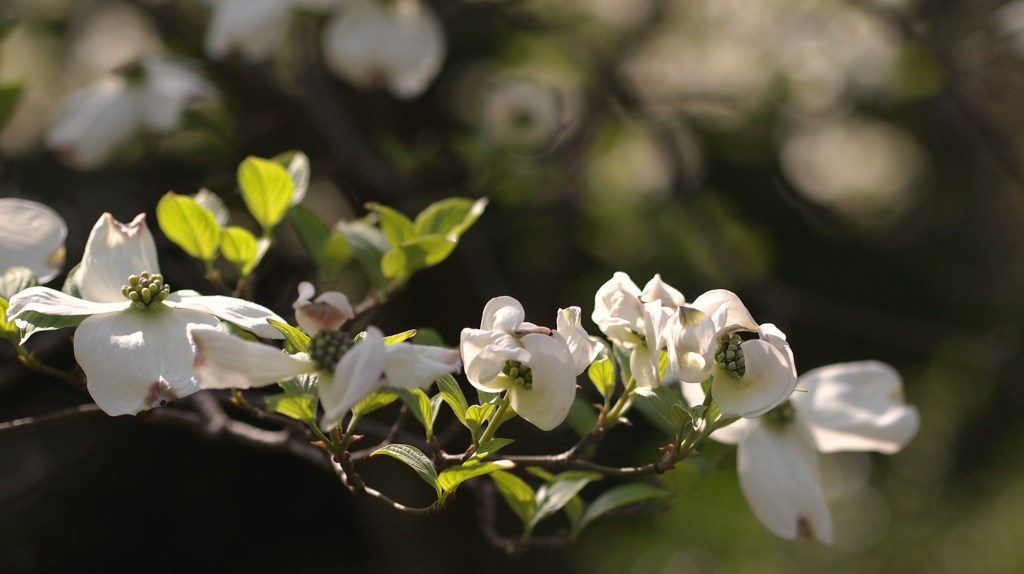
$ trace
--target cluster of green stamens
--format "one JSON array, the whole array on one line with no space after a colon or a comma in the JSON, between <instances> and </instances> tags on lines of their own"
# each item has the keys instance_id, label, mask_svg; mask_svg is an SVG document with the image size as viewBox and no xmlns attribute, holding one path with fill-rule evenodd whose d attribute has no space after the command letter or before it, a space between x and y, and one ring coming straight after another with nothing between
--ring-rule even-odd
<instances>
[{"instance_id":1,"label":"cluster of green stamens","mask_svg":"<svg viewBox=\"0 0 1024 574\"><path fill-rule=\"evenodd\" d=\"M121 292L123 296L130 300L135 309L143 310L162 303L170 292L170 286L164 283L164 277L160 274L151 274L143 272L138 275L131 275L128 280L128 284L122 286Z\"/></svg>"},{"instance_id":2,"label":"cluster of green stamens","mask_svg":"<svg viewBox=\"0 0 1024 574\"><path fill-rule=\"evenodd\" d=\"M510 378L517 384L527 389L531 389L533 382L532 370L527 366L518 361L510 360L505 362L502 373Z\"/></svg>"},{"instance_id":3,"label":"cluster of green stamens","mask_svg":"<svg viewBox=\"0 0 1024 574\"><path fill-rule=\"evenodd\" d=\"M768 425L774 428L783 428L787 426L794 420L796 413L791 401L787 400L762 416L762 420Z\"/></svg>"},{"instance_id":4,"label":"cluster of green stamens","mask_svg":"<svg viewBox=\"0 0 1024 574\"><path fill-rule=\"evenodd\" d=\"M746 373L744 356L741 348L742 340L738 334L734 334L718 336L718 339L715 354L715 361L734 378L739 379Z\"/></svg>"},{"instance_id":5,"label":"cluster of green stamens","mask_svg":"<svg viewBox=\"0 0 1024 574\"><path fill-rule=\"evenodd\" d=\"M353 345L353 340L340 330L323 330L311 338L308 348L309 356L316 364L319 371L333 372L340 359Z\"/></svg>"}]
</instances>

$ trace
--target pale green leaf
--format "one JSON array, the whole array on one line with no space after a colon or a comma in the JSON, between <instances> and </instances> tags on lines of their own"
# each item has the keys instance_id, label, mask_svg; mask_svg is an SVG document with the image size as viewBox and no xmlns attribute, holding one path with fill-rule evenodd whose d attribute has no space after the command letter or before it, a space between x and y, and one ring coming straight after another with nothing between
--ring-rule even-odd
<instances>
[{"instance_id":1,"label":"pale green leaf","mask_svg":"<svg viewBox=\"0 0 1024 574\"><path fill-rule=\"evenodd\" d=\"M24 311L17 317L21 331L21 343L23 343L32 335L38 332L53 330L69 327L76 327L85 319L91 315L46 315L33 311Z\"/></svg>"},{"instance_id":2,"label":"pale green leaf","mask_svg":"<svg viewBox=\"0 0 1024 574\"><path fill-rule=\"evenodd\" d=\"M263 229L265 235L278 224L290 207L294 191L294 184L292 178L284 168L273 161L250 156L239 165L237 176L243 199L249 211Z\"/></svg>"},{"instance_id":3,"label":"pale green leaf","mask_svg":"<svg viewBox=\"0 0 1024 574\"><path fill-rule=\"evenodd\" d=\"M310 340L309 336L302 332L301 330L286 323L271 319L267 319L268 323L280 332L284 336L285 342L285 350L292 354L307 351Z\"/></svg>"},{"instance_id":4,"label":"pale green leaf","mask_svg":"<svg viewBox=\"0 0 1024 574\"><path fill-rule=\"evenodd\" d=\"M637 503L664 499L670 493L666 491L644 483L632 483L613 488L601 494L587 508L574 530L574 535L577 534L594 520L612 510Z\"/></svg>"},{"instance_id":5,"label":"pale green leaf","mask_svg":"<svg viewBox=\"0 0 1024 574\"><path fill-rule=\"evenodd\" d=\"M480 445L473 454L473 458L483 459L498 452L505 447L513 443L515 440L508 438L494 438Z\"/></svg>"},{"instance_id":6,"label":"pale green leaf","mask_svg":"<svg viewBox=\"0 0 1024 574\"><path fill-rule=\"evenodd\" d=\"M343 267L353 258L354 254L353 250L344 234L337 232L328 237L316 257L319 263L321 272L324 278L330 281L338 278Z\"/></svg>"},{"instance_id":7,"label":"pale green leaf","mask_svg":"<svg viewBox=\"0 0 1024 574\"><path fill-rule=\"evenodd\" d=\"M168 238L191 256L207 263L211 262L216 254L220 241L221 229L212 213L200 205L191 197L168 192L161 198L156 208L156 213L159 227Z\"/></svg>"},{"instance_id":8,"label":"pale green leaf","mask_svg":"<svg viewBox=\"0 0 1024 574\"><path fill-rule=\"evenodd\" d=\"M613 361L607 356L601 356L591 364L588 370L588 376L601 395L606 398L610 396L614 392L616 380L615 375L615 366Z\"/></svg>"},{"instance_id":9,"label":"pale green leaf","mask_svg":"<svg viewBox=\"0 0 1024 574\"><path fill-rule=\"evenodd\" d=\"M376 203L372 203L366 206L378 215L380 222L380 228L392 248L396 248L411 240L415 239L418 235L412 221L406 216L400 212L392 208Z\"/></svg>"},{"instance_id":10,"label":"pale green leaf","mask_svg":"<svg viewBox=\"0 0 1024 574\"><path fill-rule=\"evenodd\" d=\"M311 425L315 423L317 404L317 395L292 395L285 393L265 397L265 403L268 410L299 420Z\"/></svg>"},{"instance_id":11,"label":"pale green leaf","mask_svg":"<svg viewBox=\"0 0 1024 574\"><path fill-rule=\"evenodd\" d=\"M31 269L24 267L11 267L6 270L0 278L0 296L8 300L16 294L26 289L39 285L38 279Z\"/></svg>"},{"instance_id":12,"label":"pale green leaf","mask_svg":"<svg viewBox=\"0 0 1024 574\"><path fill-rule=\"evenodd\" d=\"M380 230L365 222L357 221L339 223L338 227L348 244L355 257L360 263L371 281L378 287L385 287L388 283L381 270L381 261L385 253L390 249L390 245Z\"/></svg>"},{"instance_id":13,"label":"pale green leaf","mask_svg":"<svg viewBox=\"0 0 1024 574\"><path fill-rule=\"evenodd\" d=\"M440 498L442 490L443 490L439 484L439 477L429 458L414 446L402 444L394 443L385 446L371 453L371 456L386 455L396 459L402 462L414 470L421 478L435 489Z\"/></svg>"},{"instance_id":14,"label":"pale green leaf","mask_svg":"<svg viewBox=\"0 0 1024 574\"><path fill-rule=\"evenodd\" d=\"M451 234L460 235L476 222L484 210L488 202L486 198L475 200L455 197L446 199L433 203L417 215L415 222L415 235L419 236L432 235L446 235Z\"/></svg>"},{"instance_id":15,"label":"pale green leaf","mask_svg":"<svg viewBox=\"0 0 1024 574\"><path fill-rule=\"evenodd\" d=\"M17 345L20 339L20 332L14 321L7 321L6 314L10 304L6 298L0 297L0 337L7 339L13 344Z\"/></svg>"},{"instance_id":16,"label":"pale green leaf","mask_svg":"<svg viewBox=\"0 0 1024 574\"><path fill-rule=\"evenodd\" d=\"M446 494L455 491L460 484L472 478L489 474L497 471L510 469L515 467L514 463L510 461L499 461L483 462L471 461L459 466L448 468L441 472L438 478L438 485L442 492Z\"/></svg>"},{"instance_id":17,"label":"pale green leaf","mask_svg":"<svg viewBox=\"0 0 1024 574\"><path fill-rule=\"evenodd\" d=\"M390 345L400 343L405 341L415 336L417 332L416 329L411 329L406 331L388 336L384 338L384 345Z\"/></svg>"},{"instance_id":18,"label":"pale green leaf","mask_svg":"<svg viewBox=\"0 0 1024 574\"><path fill-rule=\"evenodd\" d=\"M469 407L468 403L458 383L451 374L446 374L435 381L442 397L452 410L457 418L464 426L468 426L466 418L466 412Z\"/></svg>"},{"instance_id":19,"label":"pale green leaf","mask_svg":"<svg viewBox=\"0 0 1024 574\"><path fill-rule=\"evenodd\" d=\"M320 264L324 247L331 235L330 229L317 215L307 208L301 205L295 205L289 211L289 217L307 253Z\"/></svg>"},{"instance_id":20,"label":"pale green leaf","mask_svg":"<svg viewBox=\"0 0 1024 574\"><path fill-rule=\"evenodd\" d=\"M448 257L457 245L458 237L454 234L447 235L431 235L418 237L388 251L383 257L381 263L381 270L386 277L395 279L406 280L414 273L419 270L436 265Z\"/></svg>"},{"instance_id":21,"label":"pale green leaf","mask_svg":"<svg viewBox=\"0 0 1024 574\"><path fill-rule=\"evenodd\" d=\"M428 436L432 436L432 422L434 418L431 401L430 397L421 389L415 388L411 389L392 389L402 400L416 419L424 426Z\"/></svg>"},{"instance_id":22,"label":"pale green leaf","mask_svg":"<svg viewBox=\"0 0 1024 574\"><path fill-rule=\"evenodd\" d=\"M353 416L361 416L387 406L399 399L399 395L391 390L380 390L370 394L354 405L352 409Z\"/></svg>"},{"instance_id":23,"label":"pale green leaf","mask_svg":"<svg viewBox=\"0 0 1024 574\"><path fill-rule=\"evenodd\" d=\"M252 233L242 227L230 226L223 229L221 240L221 252L225 259L239 269L242 275L249 276L259 259L260 251L257 239Z\"/></svg>"},{"instance_id":24,"label":"pale green leaf","mask_svg":"<svg viewBox=\"0 0 1024 574\"><path fill-rule=\"evenodd\" d=\"M541 486L536 492L536 511L527 525L529 530L542 520L561 509L589 483L602 478L599 473L586 471L567 471L555 476L553 480Z\"/></svg>"},{"instance_id":25,"label":"pale green leaf","mask_svg":"<svg viewBox=\"0 0 1024 574\"><path fill-rule=\"evenodd\" d=\"M308 156L302 152L297 150L290 150L274 156L272 160L285 168L292 180L294 189L291 204L295 205L303 200L307 192L311 177L310 162Z\"/></svg>"},{"instance_id":26,"label":"pale green leaf","mask_svg":"<svg viewBox=\"0 0 1024 574\"><path fill-rule=\"evenodd\" d=\"M517 476L511 473L499 470L492 473L491 477L505 501L525 525L531 521L536 508L535 495L534 491L527 483Z\"/></svg>"}]
</instances>

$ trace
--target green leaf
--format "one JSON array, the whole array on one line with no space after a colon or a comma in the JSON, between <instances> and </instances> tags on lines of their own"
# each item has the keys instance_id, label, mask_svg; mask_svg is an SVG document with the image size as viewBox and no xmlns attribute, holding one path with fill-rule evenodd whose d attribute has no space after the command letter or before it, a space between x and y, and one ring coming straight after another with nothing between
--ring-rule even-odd
<instances>
[{"instance_id":1,"label":"green leaf","mask_svg":"<svg viewBox=\"0 0 1024 574\"><path fill-rule=\"evenodd\" d=\"M296 327L294 327L286 323L272 319L267 319L268 323L280 332L284 336L285 342L285 350L292 354L302 352L307 352L310 340L309 336Z\"/></svg>"},{"instance_id":2,"label":"green leaf","mask_svg":"<svg viewBox=\"0 0 1024 574\"><path fill-rule=\"evenodd\" d=\"M486 462L470 461L462 465L446 469L438 476L438 486L445 495L455 491L460 484L472 478L493 473L497 471L507 470L515 467L514 463L510 461L494 461Z\"/></svg>"},{"instance_id":3,"label":"green leaf","mask_svg":"<svg viewBox=\"0 0 1024 574\"><path fill-rule=\"evenodd\" d=\"M277 163L285 169L291 178L293 183L293 197L290 203L298 203L305 197L311 177L310 162L308 156L302 152L297 150L290 150L274 156L271 160Z\"/></svg>"},{"instance_id":4,"label":"green leaf","mask_svg":"<svg viewBox=\"0 0 1024 574\"><path fill-rule=\"evenodd\" d=\"M402 462L414 470L421 478L435 489L439 498L441 497L442 489L439 483L439 478L429 458L414 446L395 443L385 446L373 452L370 456L387 455Z\"/></svg>"},{"instance_id":5,"label":"green leaf","mask_svg":"<svg viewBox=\"0 0 1024 574\"><path fill-rule=\"evenodd\" d=\"M432 423L435 418L432 409L432 405L430 397L421 389L414 388L412 389L392 389L403 401L417 420L424 426L428 436L433 436Z\"/></svg>"},{"instance_id":6,"label":"green leaf","mask_svg":"<svg viewBox=\"0 0 1024 574\"><path fill-rule=\"evenodd\" d=\"M435 381L442 397L452 410L457 418L463 425L468 427L466 416L466 412L469 407L468 403L458 383L451 374L446 374Z\"/></svg>"},{"instance_id":7,"label":"green leaf","mask_svg":"<svg viewBox=\"0 0 1024 574\"><path fill-rule=\"evenodd\" d=\"M202 187L192 198L201 206L210 212L221 227L225 226L229 222L230 216L230 212L222 199L210 190Z\"/></svg>"},{"instance_id":8,"label":"green leaf","mask_svg":"<svg viewBox=\"0 0 1024 574\"><path fill-rule=\"evenodd\" d=\"M399 399L399 395L392 390L381 390L372 393L354 405L352 409L353 416L361 416L387 406Z\"/></svg>"},{"instance_id":9,"label":"green leaf","mask_svg":"<svg viewBox=\"0 0 1024 574\"><path fill-rule=\"evenodd\" d=\"M8 299L0 296L0 337L9 340L13 345L18 345L20 338L20 333L18 328L14 321L8 321L6 315L9 305Z\"/></svg>"},{"instance_id":10,"label":"green leaf","mask_svg":"<svg viewBox=\"0 0 1024 574\"><path fill-rule=\"evenodd\" d=\"M385 277L404 281L417 271L437 264L447 258L457 245L457 235L430 235L416 238L384 254L381 263L381 269Z\"/></svg>"},{"instance_id":11,"label":"green leaf","mask_svg":"<svg viewBox=\"0 0 1024 574\"><path fill-rule=\"evenodd\" d=\"M664 380L668 371L670 363L670 359L666 350L662 349L659 356L659 380Z\"/></svg>"},{"instance_id":12,"label":"green leaf","mask_svg":"<svg viewBox=\"0 0 1024 574\"><path fill-rule=\"evenodd\" d=\"M329 281L332 281L338 278L343 267L353 258L354 254L353 250L345 236L341 232L330 235L324 244L317 257L323 277Z\"/></svg>"},{"instance_id":13,"label":"green leaf","mask_svg":"<svg viewBox=\"0 0 1024 574\"><path fill-rule=\"evenodd\" d=\"M212 262L220 242L221 229L213 214L190 197L169 192L162 197L157 206L156 213L159 226L165 235L189 255L207 263Z\"/></svg>"},{"instance_id":14,"label":"green leaf","mask_svg":"<svg viewBox=\"0 0 1024 574\"><path fill-rule=\"evenodd\" d=\"M295 205L289 211L289 217L306 251L318 264L322 264L322 257L324 248L331 235L330 229L317 215L307 208L301 205Z\"/></svg>"},{"instance_id":15,"label":"green leaf","mask_svg":"<svg viewBox=\"0 0 1024 574\"><path fill-rule=\"evenodd\" d=\"M26 289L39 285L38 279L30 268L22 267L9 267L0 278L0 296L8 300L16 294Z\"/></svg>"},{"instance_id":16,"label":"green leaf","mask_svg":"<svg viewBox=\"0 0 1024 574\"><path fill-rule=\"evenodd\" d=\"M419 236L432 235L444 235L451 234L460 235L476 222L485 209L488 202L487 198L481 198L475 201L467 198L448 198L432 204L417 215L415 222L415 235Z\"/></svg>"},{"instance_id":17,"label":"green leaf","mask_svg":"<svg viewBox=\"0 0 1024 574\"><path fill-rule=\"evenodd\" d=\"M390 245L380 230L362 221L356 221L339 223L339 229L349 245L354 256L360 263L371 281L378 287L387 287L388 281L381 272L381 261L385 253L390 249Z\"/></svg>"},{"instance_id":18,"label":"green leaf","mask_svg":"<svg viewBox=\"0 0 1024 574\"><path fill-rule=\"evenodd\" d=\"M537 523L561 509L589 483L602 478L600 473L585 471L567 471L555 476L553 480L541 486L536 492L536 511L526 527L531 530Z\"/></svg>"},{"instance_id":19,"label":"green leaf","mask_svg":"<svg viewBox=\"0 0 1024 574\"><path fill-rule=\"evenodd\" d=\"M317 404L317 397L315 394L311 395L292 395L287 393L264 397L266 406L269 410L304 422L311 425L315 423Z\"/></svg>"},{"instance_id":20,"label":"green leaf","mask_svg":"<svg viewBox=\"0 0 1024 574\"><path fill-rule=\"evenodd\" d=\"M615 367L614 362L606 355L600 357L592 363L588 369L588 376L601 395L606 398L610 396L614 392L616 380L615 375Z\"/></svg>"},{"instance_id":21,"label":"green leaf","mask_svg":"<svg viewBox=\"0 0 1024 574\"><path fill-rule=\"evenodd\" d=\"M6 12L0 15L0 42L6 39L19 23L19 18L11 12Z\"/></svg>"},{"instance_id":22,"label":"green leaf","mask_svg":"<svg viewBox=\"0 0 1024 574\"><path fill-rule=\"evenodd\" d=\"M291 177L283 167L273 161L250 156L240 164L237 174L238 183L245 203L249 211L261 226L266 236L278 224L288 210L294 193L294 184Z\"/></svg>"},{"instance_id":23,"label":"green leaf","mask_svg":"<svg viewBox=\"0 0 1024 574\"><path fill-rule=\"evenodd\" d=\"M479 405L472 405L468 407L465 413L465 422L475 440L478 438L478 434L483 424L491 416L497 407L492 403L486 403Z\"/></svg>"},{"instance_id":24,"label":"green leaf","mask_svg":"<svg viewBox=\"0 0 1024 574\"><path fill-rule=\"evenodd\" d=\"M666 491L643 483L631 483L612 488L598 496L585 511L574 530L574 537L594 520L612 510L636 503L663 499L670 494Z\"/></svg>"},{"instance_id":25,"label":"green leaf","mask_svg":"<svg viewBox=\"0 0 1024 574\"><path fill-rule=\"evenodd\" d=\"M576 435L582 437L590 433L598 425L598 415L593 405L581 396L575 396L571 405L567 419L568 424Z\"/></svg>"},{"instance_id":26,"label":"green leaf","mask_svg":"<svg viewBox=\"0 0 1024 574\"><path fill-rule=\"evenodd\" d=\"M677 433L682 427L672 410L677 406L688 409L683 398L678 390L674 391L667 385L662 385L653 388L647 387L638 387L635 392L643 399L643 403L649 407Z\"/></svg>"},{"instance_id":27,"label":"green leaf","mask_svg":"<svg viewBox=\"0 0 1024 574\"><path fill-rule=\"evenodd\" d=\"M259 259L260 251L256 237L249 231L241 227L229 226L224 229L221 238L221 251L226 260L238 268L242 275L249 276Z\"/></svg>"},{"instance_id":28,"label":"green leaf","mask_svg":"<svg viewBox=\"0 0 1024 574\"><path fill-rule=\"evenodd\" d=\"M415 336L417 332L416 329L411 329L406 331L388 336L384 338L384 345L390 345L400 343L405 341Z\"/></svg>"},{"instance_id":29,"label":"green leaf","mask_svg":"<svg viewBox=\"0 0 1024 574\"><path fill-rule=\"evenodd\" d=\"M412 221L402 213L392 208L376 203L370 203L367 207L377 214L380 220L380 228L392 248L396 248L409 241L415 239L418 235Z\"/></svg>"},{"instance_id":30,"label":"green leaf","mask_svg":"<svg viewBox=\"0 0 1024 574\"><path fill-rule=\"evenodd\" d=\"M0 86L0 129L3 129L14 113L23 91L23 85L19 84L8 84Z\"/></svg>"},{"instance_id":31,"label":"green leaf","mask_svg":"<svg viewBox=\"0 0 1024 574\"><path fill-rule=\"evenodd\" d=\"M534 491L527 483L517 476L509 472L498 470L490 475L505 501L525 525L531 521L536 508L535 495Z\"/></svg>"},{"instance_id":32,"label":"green leaf","mask_svg":"<svg viewBox=\"0 0 1024 574\"><path fill-rule=\"evenodd\" d=\"M480 445L473 454L473 458L483 459L498 452L505 447L513 443L514 439L504 438L494 438Z\"/></svg>"},{"instance_id":33,"label":"green leaf","mask_svg":"<svg viewBox=\"0 0 1024 574\"><path fill-rule=\"evenodd\" d=\"M69 315L46 315L33 311L23 311L18 315L17 319L26 323L21 329L21 344L23 344L29 337L37 332L53 330L69 327L77 327L82 321L90 316L89 314L68 316Z\"/></svg>"}]
</instances>

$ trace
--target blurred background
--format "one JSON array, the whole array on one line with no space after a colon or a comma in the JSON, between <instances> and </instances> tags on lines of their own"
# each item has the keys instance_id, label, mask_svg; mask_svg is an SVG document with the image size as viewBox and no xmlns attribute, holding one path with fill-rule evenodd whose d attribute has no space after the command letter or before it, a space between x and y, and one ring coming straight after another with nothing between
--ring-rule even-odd
<instances>
[{"instance_id":1,"label":"blurred background","mask_svg":"<svg viewBox=\"0 0 1024 574\"><path fill-rule=\"evenodd\" d=\"M487 211L447 262L420 274L373 318L388 332L429 326L451 346L491 297L507 293L523 302L530 322L552 324L557 307L580 305L588 322L596 289L619 270L642 285L656 272L691 299L713 287L737 291L760 322L774 322L788 334L800 373L833 362L873 358L891 363L904 375L907 400L921 409L921 432L904 451L892 457L852 454L823 456L821 472L835 523L835 547L775 539L751 514L738 487L732 451L722 446L719 467L689 462L656 479L674 494L657 513L609 517L595 523L573 546L506 556L488 545L476 525L476 502L468 489L441 517L407 516L347 492L330 473L285 455L262 452L130 418L83 418L0 436L0 569L6 572L140 568L382 572L556 571L597 573L970 572L1024 572L1024 442L1021 344L1024 326L1024 4L982 0L437 0L366 6L375 1L0 0L6 37L0 45L0 86L21 86L21 96L0 136L0 195L44 201L68 221L67 261L77 262L94 221L107 210L123 221L147 211L171 287L213 292L199 266L156 232L153 209L165 191L193 194L206 187L224 198L235 222L253 229L234 183L239 161L299 148L311 158L313 179L304 204L330 223L363 215L365 202L381 202L412 215L431 202L449 196L490 197ZM180 63L206 82L168 129L137 129L89 166L76 161L51 135L69 96L153 53ZM59 382L27 372L5 348L0 363L0 417L9 420L86 402L88 397ZM257 300L289 318L297 283L317 276L291 228L257 271ZM639 415L602 445L599 459L620 464L651 462L666 439ZM429 503L429 490L395 461L367 461L367 478L401 501ZM548 435L511 423L515 453L558 452L576 441L570 427ZM38 335L30 346L57 367L73 365L68 331ZM402 12L406 24L391 27L355 16L375 9ZM403 70L341 59L399 52ZM516 519L505 509L498 528L514 536ZM248 23L270 9L271 27ZM583 491L588 499L607 487L608 479ZM565 527L553 519L541 533Z\"/></svg>"}]
</instances>

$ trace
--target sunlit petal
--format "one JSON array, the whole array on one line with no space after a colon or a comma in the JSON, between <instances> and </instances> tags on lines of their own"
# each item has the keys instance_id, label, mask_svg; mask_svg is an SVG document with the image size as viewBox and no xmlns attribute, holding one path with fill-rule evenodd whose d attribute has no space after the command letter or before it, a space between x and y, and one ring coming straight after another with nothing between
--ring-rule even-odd
<instances>
[{"instance_id":1,"label":"sunlit petal","mask_svg":"<svg viewBox=\"0 0 1024 574\"><path fill-rule=\"evenodd\" d=\"M275 328L267 322L268 318L280 322L285 321L266 307L241 299L224 296L185 296L180 298L176 304L180 308L192 309L209 313L249 331L262 338L275 339L282 339L283 335Z\"/></svg>"},{"instance_id":2,"label":"sunlit petal","mask_svg":"<svg viewBox=\"0 0 1024 574\"><path fill-rule=\"evenodd\" d=\"M481 325L481 330L498 330L511 334L525 321L525 312L521 304L516 299L506 296L501 296L489 300L485 306L482 314Z\"/></svg>"},{"instance_id":3,"label":"sunlit petal","mask_svg":"<svg viewBox=\"0 0 1024 574\"><path fill-rule=\"evenodd\" d=\"M21 326L21 322L30 314L38 314L65 318L64 325L71 326L94 314L115 312L127 309L130 304L127 298L118 303L99 303L78 298L50 288L37 286L22 291L11 298L7 314L8 320L15 320ZM37 327L30 335L35 332L51 329Z\"/></svg>"},{"instance_id":4,"label":"sunlit petal","mask_svg":"<svg viewBox=\"0 0 1024 574\"><path fill-rule=\"evenodd\" d=\"M384 371L387 386L405 388L425 388L446 373L456 372L461 364L459 351L438 347L400 343L385 347Z\"/></svg>"},{"instance_id":5,"label":"sunlit petal","mask_svg":"<svg viewBox=\"0 0 1024 574\"><path fill-rule=\"evenodd\" d=\"M679 291L662 280L660 274L655 274L653 278L646 284L639 297L642 302L647 303L654 301L660 301L663 306L671 308L677 307L685 303L685 296Z\"/></svg>"},{"instance_id":6,"label":"sunlit petal","mask_svg":"<svg viewBox=\"0 0 1024 574\"><path fill-rule=\"evenodd\" d=\"M712 384L713 397L724 415L736 415L746 417L755 417L765 413L784 401L791 395L796 386L797 381L785 341L759 340L744 341L741 346L746 362L746 372L739 380L719 369Z\"/></svg>"},{"instance_id":7,"label":"sunlit petal","mask_svg":"<svg viewBox=\"0 0 1024 574\"><path fill-rule=\"evenodd\" d=\"M698 383L706 380L711 373L714 359L716 333L715 326L710 317L695 307L683 304L669 320L665 332L665 336L671 369L683 383Z\"/></svg>"},{"instance_id":8,"label":"sunlit petal","mask_svg":"<svg viewBox=\"0 0 1024 574\"><path fill-rule=\"evenodd\" d=\"M559 310L556 321L558 331L565 340L573 356L574 366L577 375L582 374L604 348L603 344L589 336L581 323L581 309L575 306Z\"/></svg>"},{"instance_id":9,"label":"sunlit petal","mask_svg":"<svg viewBox=\"0 0 1024 574\"><path fill-rule=\"evenodd\" d=\"M238 337L214 329L193 329L191 333L196 349L193 365L200 388L211 389L233 388L242 389L265 386L304 373L315 371L316 367L312 362L294 358L269 345L244 340Z\"/></svg>"},{"instance_id":10,"label":"sunlit petal","mask_svg":"<svg viewBox=\"0 0 1024 574\"><path fill-rule=\"evenodd\" d=\"M41 283L46 283L58 274L63 263L64 242L67 234L67 227L62 217L49 207L37 202L14 198L2 198L0 202L0 274L12 267L26 267L31 269Z\"/></svg>"},{"instance_id":11,"label":"sunlit petal","mask_svg":"<svg viewBox=\"0 0 1024 574\"><path fill-rule=\"evenodd\" d=\"M321 377L319 387L319 397L325 412L319 425L325 430L334 427L357 402L381 386L385 356L385 347L382 334L376 327L369 327L364 338L343 356L336 367L333 379Z\"/></svg>"},{"instance_id":12,"label":"sunlit petal","mask_svg":"<svg viewBox=\"0 0 1024 574\"><path fill-rule=\"evenodd\" d=\"M467 328L462 331L460 342L460 349L467 379L473 386L486 391L497 391L505 388L504 383L495 380L504 366L505 362L511 360L529 364L532 354L520 345L519 339L499 331L489 331Z\"/></svg>"},{"instance_id":13,"label":"sunlit petal","mask_svg":"<svg viewBox=\"0 0 1024 574\"><path fill-rule=\"evenodd\" d=\"M528 334L522 338L522 344L530 352L531 358L529 365L533 372L532 387L528 389L513 383L509 388L509 396L513 410L524 419L545 431L554 429L564 421L572 404L576 391L576 380L572 358L566 345L561 339L539 334Z\"/></svg>"},{"instance_id":14,"label":"sunlit petal","mask_svg":"<svg viewBox=\"0 0 1024 574\"><path fill-rule=\"evenodd\" d=\"M727 290L718 289L709 291L703 294L691 304L710 316L715 324L719 334L730 333L741 330L746 331L757 332L759 327L736 294Z\"/></svg>"},{"instance_id":15,"label":"sunlit petal","mask_svg":"<svg viewBox=\"0 0 1024 574\"><path fill-rule=\"evenodd\" d=\"M143 270L155 275L160 272L154 239L146 223L145 213L140 213L128 224L119 223L110 213L104 213L93 227L85 246L85 250L75 280L83 298L99 302L121 302L126 300L120 288L128 282L129 276L140 274Z\"/></svg>"}]
</instances>

